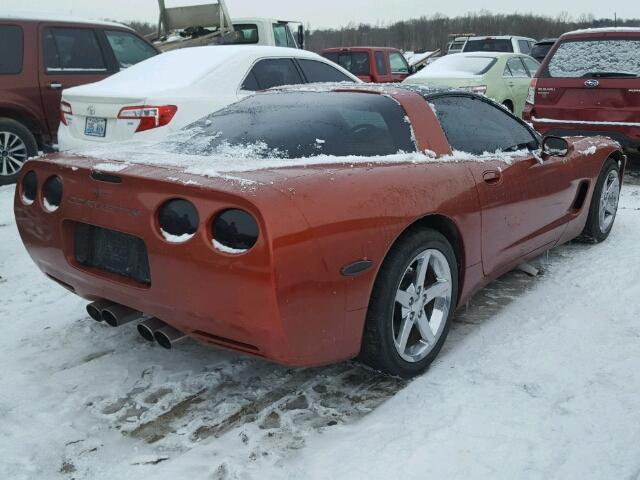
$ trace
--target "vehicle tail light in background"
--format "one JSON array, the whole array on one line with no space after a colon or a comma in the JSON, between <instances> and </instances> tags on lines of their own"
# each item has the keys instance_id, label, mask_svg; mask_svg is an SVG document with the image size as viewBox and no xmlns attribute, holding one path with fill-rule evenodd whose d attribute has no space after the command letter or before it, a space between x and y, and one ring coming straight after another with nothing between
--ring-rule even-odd
<instances>
[{"instance_id":1,"label":"vehicle tail light in background","mask_svg":"<svg viewBox=\"0 0 640 480\"><path fill-rule=\"evenodd\" d=\"M478 85L480 86L475 86L461 87L465 90L467 90L480 95L485 95L487 91L487 86L485 85Z\"/></svg>"},{"instance_id":2,"label":"vehicle tail light in background","mask_svg":"<svg viewBox=\"0 0 640 480\"><path fill-rule=\"evenodd\" d=\"M535 104L535 97L537 82L537 78L536 80L535 78L531 80L530 85L528 90L528 94L526 99L526 103L533 105Z\"/></svg>"},{"instance_id":3,"label":"vehicle tail light in background","mask_svg":"<svg viewBox=\"0 0 640 480\"><path fill-rule=\"evenodd\" d=\"M170 123L177 111L177 106L171 105L167 105L165 106L139 106L125 107L121 109L118 115L118 119L139 119L140 123L135 132L140 132L164 126Z\"/></svg>"},{"instance_id":4,"label":"vehicle tail light in background","mask_svg":"<svg viewBox=\"0 0 640 480\"><path fill-rule=\"evenodd\" d=\"M67 125L67 122L66 115L72 115L72 108L70 104L68 102L62 101L60 105L60 121L65 125Z\"/></svg>"}]
</instances>

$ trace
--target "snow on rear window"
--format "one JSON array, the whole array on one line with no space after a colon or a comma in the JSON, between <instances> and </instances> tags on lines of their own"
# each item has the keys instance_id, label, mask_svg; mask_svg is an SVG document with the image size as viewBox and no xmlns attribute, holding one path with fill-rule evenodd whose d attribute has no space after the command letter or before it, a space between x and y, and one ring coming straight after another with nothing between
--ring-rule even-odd
<instances>
[{"instance_id":1,"label":"snow on rear window","mask_svg":"<svg viewBox=\"0 0 640 480\"><path fill-rule=\"evenodd\" d=\"M549 62L549 73L551 77L568 78L578 78L586 76L591 76L595 73L607 74L614 77L616 73L640 75L640 40L611 39L611 40L571 41L562 43Z\"/></svg>"},{"instance_id":2,"label":"snow on rear window","mask_svg":"<svg viewBox=\"0 0 640 480\"><path fill-rule=\"evenodd\" d=\"M438 76L454 76L462 74L473 75L480 75L486 72L493 64L497 60L492 56L467 56L463 54L444 56L428 65L423 69L414 75L415 78Z\"/></svg>"}]
</instances>

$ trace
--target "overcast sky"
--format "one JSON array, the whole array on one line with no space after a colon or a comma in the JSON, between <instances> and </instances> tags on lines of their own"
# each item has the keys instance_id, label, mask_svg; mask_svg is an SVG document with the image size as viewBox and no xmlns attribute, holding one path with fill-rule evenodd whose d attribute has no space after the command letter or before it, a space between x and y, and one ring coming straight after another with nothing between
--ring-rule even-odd
<instances>
[{"instance_id":1,"label":"overcast sky","mask_svg":"<svg viewBox=\"0 0 640 480\"><path fill-rule=\"evenodd\" d=\"M350 22L367 23L388 22L438 13L450 16L461 15L481 8L500 13L536 13L554 16L566 10L574 17L584 13L600 17L612 17L615 11L621 18L640 18L640 0L537 0L516 2L512 0L485 0L481 2L474 0L441 1L423 0L226 0L231 17L275 17L286 20L301 20L315 28L322 27L339 27ZM0 0L0 17L3 11L20 12L53 13L92 19L141 20L156 22L158 17L157 0ZM202 0L165 0L167 7L208 2Z\"/></svg>"}]
</instances>

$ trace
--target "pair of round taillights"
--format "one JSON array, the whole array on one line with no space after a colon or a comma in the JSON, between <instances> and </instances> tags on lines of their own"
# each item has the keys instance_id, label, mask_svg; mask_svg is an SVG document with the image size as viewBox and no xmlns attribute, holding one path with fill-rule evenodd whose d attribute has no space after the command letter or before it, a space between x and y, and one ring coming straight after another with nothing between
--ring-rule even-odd
<instances>
[{"instance_id":1,"label":"pair of round taillights","mask_svg":"<svg viewBox=\"0 0 640 480\"><path fill-rule=\"evenodd\" d=\"M251 249L257 242L259 234L259 227L255 218L249 213L240 209L227 209L215 215L210 224L212 242L215 249L224 253L236 255L244 253ZM198 211L192 203L183 199L173 199L163 203L158 212L158 223L162 234L166 241L173 243L183 243L194 237L198 229L200 222Z\"/></svg>"},{"instance_id":2,"label":"pair of round taillights","mask_svg":"<svg viewBox=\"0 0 640 480\"><path fill-rule=\"evenodd\" d=\"M61 178L56 175L51 175L44 183L42 189L42 205L45 210L49 212L54 212L59 208L62 200L63 192L63 184ZM35 171L30 171L24 175L22 180L21 191L22 202L29 206L34 203L38 194L38 183Z\"/></svg>"}]
</instances>

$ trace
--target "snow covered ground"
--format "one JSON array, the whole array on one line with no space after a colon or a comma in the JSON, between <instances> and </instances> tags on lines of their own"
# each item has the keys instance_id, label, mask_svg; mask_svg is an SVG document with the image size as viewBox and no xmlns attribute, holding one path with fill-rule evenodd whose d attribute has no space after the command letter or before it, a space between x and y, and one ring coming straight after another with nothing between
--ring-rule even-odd
<instances>
[{"instance_id":1,"label":"snow covered ground","mask_svg":"<svg viewBox=\"0 0 640 480\"><path fill-rule=\"evenodd\" d=\"M623 190L619 215L609 241L599 246L575 244L564 246L537 261L544 271L536 279L514 271L490 286L459 311L445 348L427 373L409 383L377 374L352 362L319 369L293 370L186 342L169 352L140 340L133 324L116 329L95 322L86 315L83 302L44 277L31 262L19 239L12 213L12 187L0 187L0 478L12 480L62 478L89 479L315 479L461 478L522 479L640 479L640 273L637 243L640 236L640 186L628 185Z\"/></svg>"}]
</instances>

